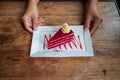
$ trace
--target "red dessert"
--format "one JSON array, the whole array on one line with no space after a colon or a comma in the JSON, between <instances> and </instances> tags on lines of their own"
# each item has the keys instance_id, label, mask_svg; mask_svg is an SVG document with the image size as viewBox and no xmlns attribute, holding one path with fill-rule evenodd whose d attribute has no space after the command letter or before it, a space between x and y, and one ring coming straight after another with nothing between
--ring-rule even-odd
<instances>
[{"instance_id":1,"label":"red dessert","mask_svg":"<svg viewBox=\"0 0 120 80\"><path fill-rule=\"evenodd\" d=\"M74 36L74 32L71 30L67 33L63 33L62 28L60 28L55 34L48 42L48 49L50 49L61 45L69 42L73 40Z\"/></svg>"}]
</instances>

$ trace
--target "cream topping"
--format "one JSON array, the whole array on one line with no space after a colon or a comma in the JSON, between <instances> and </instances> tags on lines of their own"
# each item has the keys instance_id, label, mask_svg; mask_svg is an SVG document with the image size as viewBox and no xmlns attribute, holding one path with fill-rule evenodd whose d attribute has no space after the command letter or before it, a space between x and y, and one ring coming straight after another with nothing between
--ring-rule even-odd
<instances>
[{"instance_id":1,"label":"cream topping","mask_svg":"<svg viewBox=\"0 0 120 80\"><path fill-rule=\"evenodd\" d=\"M63 24L61 29L63 33L69 33L71 29L70 30L70 26L66 23Z\"/></svg>"}]
</instances>

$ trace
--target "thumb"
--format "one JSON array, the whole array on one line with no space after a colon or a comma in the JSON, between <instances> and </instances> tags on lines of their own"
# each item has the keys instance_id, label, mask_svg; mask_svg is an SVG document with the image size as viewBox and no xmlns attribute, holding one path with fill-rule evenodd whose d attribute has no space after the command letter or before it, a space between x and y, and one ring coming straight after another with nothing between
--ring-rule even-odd
<instances>
[{"instance_id":1,"label":"thumb","mask_svg":"<svg viewBox=\"0 0 120 80\"><path fill-rule=\"evenodd\" d=\"M38 19L38 18L35 17L33 20L33 29L36 30L38 25L38 21L37 23Z\"/></svg>"},{"instance_id":2,"label":"thumb","mask_svg":"<svg viewBox=\"0 0 120 80\"><path fill-rule=\"evenodd\" d=\"M85 31L89 29L91 20L91 18L86 18L85 22L84 23L84 29Z\"/></svg>"}]
</instances>

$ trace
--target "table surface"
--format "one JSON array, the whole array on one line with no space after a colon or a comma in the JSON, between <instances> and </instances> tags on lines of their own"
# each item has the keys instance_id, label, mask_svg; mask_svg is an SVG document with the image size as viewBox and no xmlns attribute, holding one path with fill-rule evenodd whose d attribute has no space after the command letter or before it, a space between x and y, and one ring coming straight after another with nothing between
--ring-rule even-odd
<instances>
[{"instance_id":1,"label":"table surface","mask_svg":"<svg viewBox=\"0 0 120 80\"><path fill-rule=\"evenodd\" d=\"M93 46L95 55L94 57L80 57L74 58L76 57L70 58L31 58L29 55L31 43L32 35L24 29L22 23L21 18L24 13L27 3L23 2L0 2L0 55L0 80L57 80L109 80L120 80L120 18L114 3L112 2L99 2L98 6L104 18L103 22L95 33L92 37ZM83 14L83 10L82 3L80 2L49 2L42 2L38 5L39 7L39 13L40 11L39 17L41 17L45 19L45 25L60 25L64 22L68 22L70 24L75 24L79 25Z\"/></svg>"}]
</instances>

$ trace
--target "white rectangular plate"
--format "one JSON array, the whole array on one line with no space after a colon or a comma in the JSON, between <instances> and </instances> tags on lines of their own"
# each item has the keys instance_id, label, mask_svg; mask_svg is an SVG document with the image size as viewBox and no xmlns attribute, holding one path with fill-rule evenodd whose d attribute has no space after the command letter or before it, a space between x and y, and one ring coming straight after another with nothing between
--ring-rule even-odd
<instances>
[{"instance_id":1,"label":"white rectangular plate","mask_svg":"<svg viewBox=\"0 0 120 80\"><path fill-rule=\"evenodd\" d=\"M94 56L93 51L90 35L89 30L88 31L84 31L83 28L83 26L79 25L77 26L70 26L74 33L75 37L75 39L74 40L70 42L57 47L51 49L47 49L47 43L50 38L62 27L58 26L39 26L37 30L33 32L33 36L32 41L30 55L32 57L72 57L87 56Z\"/></svg>"}]
</instances>

